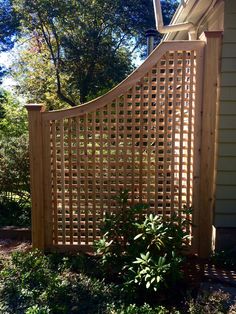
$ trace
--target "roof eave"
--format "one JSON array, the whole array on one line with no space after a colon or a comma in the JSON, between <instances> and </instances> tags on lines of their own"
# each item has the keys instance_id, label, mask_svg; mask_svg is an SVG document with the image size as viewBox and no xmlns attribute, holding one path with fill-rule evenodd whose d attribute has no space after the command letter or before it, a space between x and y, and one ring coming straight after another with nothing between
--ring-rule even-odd
<instances>
[{"instance_id":1,"label":"roof eave","mask_svg":"<svg viewBox=\"0 0 236 314\"><path fill-rule=\"evenodd\" d=\"M201 18L204 13L214 0L183 0L178 7L170 23L170 25L179 24L177 23L191 22L194 24L198 22ZM163 40L163 41L170 40L179 39L177 40L185 39L187 36L187 31L183 31L179 32L175 32L169 33L164 35Z\"/></svg>"}]
</instances>

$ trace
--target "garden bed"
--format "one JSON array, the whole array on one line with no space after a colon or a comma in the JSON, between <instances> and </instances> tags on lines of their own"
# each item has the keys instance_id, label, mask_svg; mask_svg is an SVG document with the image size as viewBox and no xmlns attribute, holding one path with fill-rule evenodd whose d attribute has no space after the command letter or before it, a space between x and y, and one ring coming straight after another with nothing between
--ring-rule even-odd
<instances>
[{"instance_id":1,"label":"garden bed","mask_svg":"<svg viewBox=\"0 0 236 314\"><path fill-rule=\"evenodd\" d=\"M169 298L163 293L157 293L156 300L152 299L150 305L146 304L141 298L135 300L125 291L116 278L100 272L97 256L82 254L71 255L59 254L42 254L36 251L30 251L31 243L4 239L0 241L0 256L2 263L2 269L4 276L0 278L1 284L2 299L0 303L0 311L4 309L5 314L17 313L38 314L56 313L109 314L165 314L170 313L177 314L188 313L193 314L198 313L202 314L235 313L235 288L230 286L230 282L217 282L216 274L219 268L215 268L210 264L200 260L194 256L188 257L183 267L184 279L178 285L169 290ZM211 271L215 274L214 280L210 277ZM221 275L228 272L221 269Z\"/></svg>"}]
</instances>

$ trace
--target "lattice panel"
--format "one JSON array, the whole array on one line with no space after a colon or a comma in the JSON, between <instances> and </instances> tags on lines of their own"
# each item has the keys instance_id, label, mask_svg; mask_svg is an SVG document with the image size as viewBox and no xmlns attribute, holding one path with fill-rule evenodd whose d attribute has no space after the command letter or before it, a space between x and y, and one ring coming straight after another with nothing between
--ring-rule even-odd
<instances>
[{"instance_id":1,"label":"lattice panel","mask_svg":"<svg viewBox=\"0 0 236 314\"><path fill-rule=\"evenodd\" d=\"M130 203L144 202L150 204L150 210L161 215L168 215L180 209L185 205L190 205L192 201L193 165L194 137L196 70L196 51L169 51L159 60L157 64L134 85L122 95L100 109L76 117L50 121L51 149L52 209L53 233L53 244L58 245L91 245L99 236L99 229L100 223L105 213L116 210L116 204L113 199L120 191L126 189L130 191Z\"/></svg>"}]
</instances>

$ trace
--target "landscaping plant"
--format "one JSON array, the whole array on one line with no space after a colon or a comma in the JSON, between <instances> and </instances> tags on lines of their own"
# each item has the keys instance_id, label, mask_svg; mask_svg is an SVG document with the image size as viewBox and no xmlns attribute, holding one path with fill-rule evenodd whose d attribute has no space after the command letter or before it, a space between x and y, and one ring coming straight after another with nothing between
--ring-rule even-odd
<instances>
[{"instance_id":1,"label":"landscaping plant","mask_svg":"<svg viewBox=\"0 0 236 314\"><path fill-rule=\"evenodd\" d=\"M31 207L30 200L29 168L28 139L28 135L24 135L17 137L0 139L0 226L23 226L25 227L30 225L30 211Z\"/></svg>"},{"instance_id":2,"label":"landscaping plant","mask_svg":"<svg viewBox=\"0 0 236 314\"><path fill-rule=\"evenodd\" d=\"M50 254L46 255L39 251L35 250L30 252L21 252L15 253L4 261L0 261L0 313L9 314L79 314L176 314L184 313L197 314L235 313L235 303L226 293L219 291L208 292L200 291L196 298L189 297L186 302L186 295L182 296L181 303L173 303L174 307L169 303L165 303L156 296L156 304L152 304L144 300L131 300L131 297L127 291L122 291L122 287L123 283L109 283L103 278L97 278L94 269L97 262L95 256L78 254L65 256L60 254ZM172 290L168 290L170 294Z\"/></svg>"},{"instance_id":3,"label":"landscaping plant","mask_svg":"<svg viewBox=\"0 0 236 314\"><path fill-rule=\"evenodd\" d=\"M186 311L191 314L220 314L227 313L232 314L236 313L235 310L235 302L230 301L230 295L223 291L220 290L216 291L204 291L200 292L198 296L194 299L193 299L188 302Z\"/></svg>"},{"instance_id":4,"label":"landscaping plant","mask_svg":"<svg viewBox=\"0 0 236 314\"><path fill-rule=\"evenodd\" d=\"M107 284L102 280L89 276L82 272L73 272L69 265L73 264L70 259L61 257L60 260L56 254L45 255L39 251L35 250L27 253L18 252L13 254L10 260L3 261L2 269L0 273L0 313L9 314L44 314L48 313L52 314L85 313L106 313L106 309L108 304L116 301L119 297L120 292L114 284Z\"/></svg>"},{"instance_id":5,"label":"landscaping plant","mask_svg":"<svg viewBox=\"0 0 236 314\"><path fill-rule=\"evenodd\" d=\"M30 224L30 186L28 140L28 133L27 112L19 102L10 93L0 89L0 226L7 226L11 225L28 227Z\"/></svg>"},{"instance_id":6,"label":"landscaping plant","mask_svg":"<svg viewBox=\"0 0 236 314\"><path fill-rule=\"evenodd\" d=\"M221 268L233 270L236 270L236 250L234 247L233 249L225 251L222 251L216 252L212 255L211 260L215 265Z\"/></svg>"},{"instance_id":7,"label":"landscaping plant","mask_svg":"<svg viewBox=\"0 0 236 314\"><path fill-rule=\"evenodd\" d=\"M103 234L100 240L95 243L96 249L105 273L111 272L116 272L127 288L131 291L137 291L138 286L142 289L148 289L155 292L164 287L172 287L181 277L181 269L183 258L183 251L190 237L189 232L191 222L188 218L191 213L191 209L186 209L165 217L147 213L148 206L144 204L140 204L133 206L128 206L128 191L123 191L117 199L119 207L115 213L107 214L102 227Z\"/></svg>"}]
</instances>

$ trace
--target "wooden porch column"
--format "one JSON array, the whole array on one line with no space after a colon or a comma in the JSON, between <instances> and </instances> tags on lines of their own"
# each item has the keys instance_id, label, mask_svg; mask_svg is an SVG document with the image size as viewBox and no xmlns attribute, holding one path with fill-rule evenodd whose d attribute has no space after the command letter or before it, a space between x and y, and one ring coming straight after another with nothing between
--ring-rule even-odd
<instances>
[{"instance_id":1,"label":"wooden porch column","mask_svg":"<svg viewBox=\"0 0 236 314\"><path fill-rule=\"evenodd\" d=\"M216 144L217 136L217 121L219 102L220 63L221 49L221 44L222 32L208 31L203 33L200 39L206 41L203 80L203 94L202 117L201 149L200 168L200 173L199 218L198 222L199 234L199 256L206 259L210 254L212 250L212 235L213 215L214 205L215 183L216 162L217 150Z\"/></svg>"},{"instance_id":2,"label":"wooden porch column","mask_svg":"<svg viewBox=\"0 0 236 314\"><path fill-rule=\"evenodd\" d=\"M44 204L43 163L43 149L42 126L42 120L41 113L46 110L42 104L30 104L25 106L28 111L29 123L29 144L30 166L31 197L32 209L32 215L31 213L32 221L31 225L32 231L32 242L33 248L37 248L43 250L45 245L44 236Z\"/></svg>"}]
</instances>

